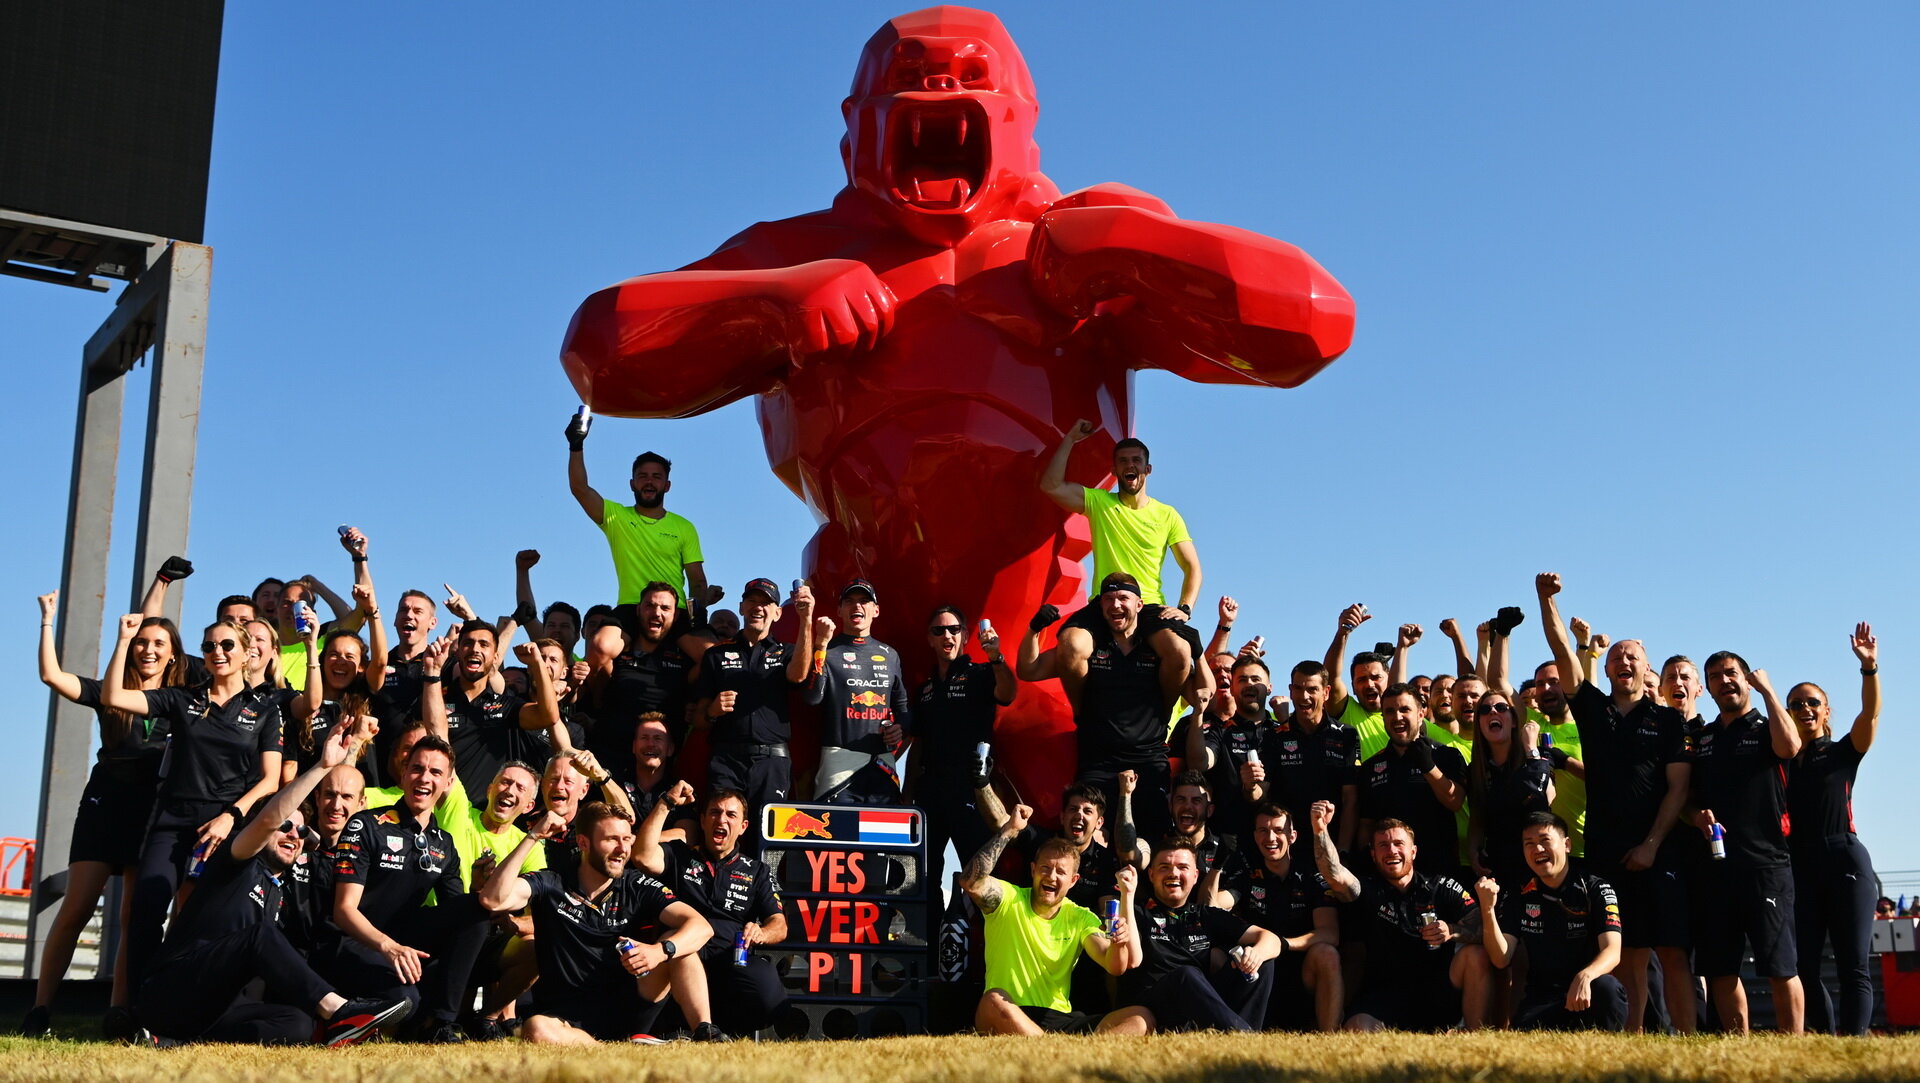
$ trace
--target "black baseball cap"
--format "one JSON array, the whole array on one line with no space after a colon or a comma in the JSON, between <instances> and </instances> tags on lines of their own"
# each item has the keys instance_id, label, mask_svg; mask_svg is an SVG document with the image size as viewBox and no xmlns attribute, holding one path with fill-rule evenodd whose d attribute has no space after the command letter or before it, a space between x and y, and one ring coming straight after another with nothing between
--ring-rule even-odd
<instances>
[{"instance_id":1,"label":"black baseball cap","mask_svg":"<svg viewBox=\"0 0 1920 1083\"><path fill-rule=\"evenodd\" d=\"M1124 572L1112 572L1102 580L1100 594L1118 591L1130 592L1138 597L1142 594L1140 586L1134 577Z\"/></svg>"},{"instance_id":2,"label":"black baseball cap","mask_svg":"<svg viewBox=\"0 0 1920 1083\"><path fill-rule=\"evenodd\" d=\"M742 596L755 592L763 593L774 605L781 605L781 596L775 581L763 577L750 580L742 589Z\"/></svg>"},{"instance_id":3,"label":"black baseball cap","mask_svg":"<svg viewBox=\"0 0 1920 1083\"><path fill-rule=\"evenodd\" d=\"M851 594L857 591L864 591L876 604L878 600L877 594L871 582L862 578L851 581L840 593L840 600L844 601Z\"/></svg>"}]
</instances>

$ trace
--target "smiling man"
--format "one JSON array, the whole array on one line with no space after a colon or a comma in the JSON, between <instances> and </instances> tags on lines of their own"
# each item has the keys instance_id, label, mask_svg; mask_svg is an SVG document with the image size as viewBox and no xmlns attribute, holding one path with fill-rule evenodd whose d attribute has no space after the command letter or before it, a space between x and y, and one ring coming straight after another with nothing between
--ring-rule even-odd
<instances>
[{"instance_id":1,"label":"smiling man","mask_svg":"<svg viewBox=\"0 0 1920 1083\"><path fill-rule=\"evenodd\" d=\"M1144 1034L1144 1019L1135 1012L1112 1013L1104 1019L1075 1010L1071 997L1072 974L1083 952L1113 976L1120 976L1139 963L1139 942L1130 922L1122 919L1118 930L1107 929L1093 912L1066 897L1079 881L1079 852L1068 840L1054 837L1041 845L1031 865L1031 887L1018 887L991 875L1008 843L1028 829L1032 808L1018 804L1005 824L969 861L959 882L984 915L987 988L976 1011L976 1029L982 1034L1020 1034L1110 1032ZM1122 914L1132 914L1136 879L1133 868L1119 870L1114 883Z\"/></svg>"},{"instance_id":2,"label":"smiling man","mask_svg":"<svg viewBox=\"0 0 1920 1083\"><path fill-rule=\"evenodd\" d=\"M1207 1029L1246 1031L1264 1026L1274 973L1271 963L1282 951L1278 936L1198 897L1200 871L1191 846L1171 837L1155 849L1147 874L1151 895L1135 904L1131 912L1141 945L1142 962L1121 981L1122 1009L1110 1016L1106 1024L1123 1031L1130 1025L1160 1031Z\"/></svg>"},{"instance_id":3,"label":"smiling man","mask_svg":"<svg viewBox=\"0 0 1920 1083\"><path fill-rule=\"evenodd\" d=\"M1310 1022L1322 1031L1337 1031L1342 1021L1344 987L1339 955L1340 927L1338 911L1325 883L1309 863L1296 861L1293 849L1297 836L1289 810L1264 802L1253 811L1249 868L1227 885L1236 901L1236 914L1276 935L1281 953L1274 966L1274 984L1265 1023L1268 1028L1304 1029Z\"/></svg>"},{"instance_id":4,"label":"smiling man","mask_svg":"<svg viewBox=\"0 0 1920 1083\"><path fill-rule=\"evenodd\" d=\"M655 581L672 584L688 604L696 624L705 622L706 607L718 601L723 593L707 584L697 528L689 520L664 508L664 500L671 487L671 461L652 451L643 452L633 461L629 485L635 501L631 507L605 498L590 485L583 453L587 430L578 414L569 421L565 434L569 444L568 477L570 491L587 516L603 530L618 577L618 604L624 606L639 602L644 586Z\"/></svg>"},{"instance_id":5,"label":"smiling man","mask_svg":"<svg viewBox=\"0 0 1920 1083\"><path fill-rule=\"evenodd\" d=\"M770 867L739 849L749 814L746 797L734 790L715 790L703 803L697 828L664 829L674 810L692 804L695 791L683 780L667 792L638 827L633 848L633 863L660 880L679 898L709 922L713 935L697 956L706 973L716 1024L721 1033L750 1034L771 1025L788 999L772 959L751 949L784 941L789 931ZM736 962L736 949L743 946L750 952L746 964Z\"/></svg>"},{"instance_id":6,"label":"smiling man","mask_svg":"<svg viewBox=\"0 0 1920 1083\"><path fill-rule=\"evenodd\" d=\"M840 593L838 634L832 634L832 621L815 622L826 632L823 658L806 697L808 704L823 706L820 760L812 792L818 801L859 804L895 804L901 799L895 760L911 730L909 691L898 651L871 635L880 612L875 585L864 579L854 579Z\"/></svg>"},{"instance_id":7,"label":"smiling man","mask_svg":"<svg viewBox=\"0 0 1920 1083\"><path fill-rule=\"evenodd\" d=\"M1591 872L1572 867L1570 838L1565 822L1552 812L1533 813L1521 832L1522 849L1532 876L1521 889L1502 900L1499 882L1482 876L1476 886L1484 922L1483 941L1492 966L1507 969L1523 945L1527 961L1525 993L1513 1016L1514 1029L1600 1029L1619 1032L1626 1022L1627 998L1622 984L1611 975L1620 960L1621 926L1618 900L1611 886Z\"/></svg>"}]
</instances>

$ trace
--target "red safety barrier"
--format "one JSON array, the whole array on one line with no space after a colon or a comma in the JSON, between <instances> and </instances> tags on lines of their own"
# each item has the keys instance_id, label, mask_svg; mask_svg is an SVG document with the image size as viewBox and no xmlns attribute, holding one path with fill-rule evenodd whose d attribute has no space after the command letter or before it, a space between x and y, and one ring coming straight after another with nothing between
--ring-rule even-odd
<instances>
[{"instance_id":1,"label":"red safety barrier","mask_svg":"<svg viewBox=\"0 0 1920 1083\"><path fill-rule=\"evenodd\" d=\"M33 839L7 837L0 839L0 896L26 897L31 895L34 872L36 843Z\"/></svg>"}]
</instances>

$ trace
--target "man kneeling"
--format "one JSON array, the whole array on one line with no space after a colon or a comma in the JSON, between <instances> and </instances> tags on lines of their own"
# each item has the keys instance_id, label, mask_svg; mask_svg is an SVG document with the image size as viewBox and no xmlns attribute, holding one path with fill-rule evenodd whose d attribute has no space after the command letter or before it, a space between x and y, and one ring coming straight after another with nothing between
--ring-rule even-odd
<instances>
[{"instance_id":1,"label":"man kneeling","mask_svg":"<svg viewBox=\"0 0 1920 1083\"><path fill-rule=\"evenodd\" d=\"M1620 961L1622 940L1619 907L1614 888L1593 873L1571 867L1566 823L1552 813L1542 812L1531 815L1522 831L1523 854L1534 875L1517 894L1501 899L1498 882L1483 876L1476 885L1484 920L1484 942L1491 965L1505 970L1519 947L1524 946L1527 962L1526 991L1513 1019L1515 1029L1586 1029L1623 1030L1628 1010L1625 987L1610 974Z\"/></svg>"},{"instance_id":2,"label":"man kneeling","mask_svg":"<svg viewBox=\"0 0 1920 1083\"><path fill-rule=\"evenodd\" d=\"M522 1027L522 1038L537 1043L588 1045L601 1040L659 1041L646 1033L670 990L687 1019L695 1022L694 1039L709 1039L717 1032L710 1018L706 979L698 954L711 935L709 922L657 880L626 865L634 840L633 822L625 812L597 802L581 808L572 825L579 852L578 864L521 875L520 869L538 840L564 826L560 815L548 810L494 872L481 892L480 903L491 912L516 912L530 905L540 979L533 988L533 1011Z\"/></svg>"},{"instance_id":3,"label":"man kneeling","mask_svg":"<svg viewBox=\"0 0 1920 1083\"><path fill-rule=\"evenodd\" d=\"M1140 946L1128 922L1122 920L1116 935L1091 911L1065 897L1078 881L1079 852L1070 840L1056 837L1040 844L1032 864L1032 887L1016 887L990 875L1008 843L1026 829L1033 809L1018 804L1001 830L970 860L960 882L984 914L986 989L976 1013L976 1029L983 1034L1082 1033L1115 1029L1107 1024L1132 1024L1132 1033L1143 1033L1136 1021L1109 1016L1105 1022L1073 1010L1069 992L1074 965L1082 950L1116 977L1138 963ZM1135 882L1134 870L1123 866L1116 885L1123 913L1131 913Z\"/></svg>"}]
</instances>

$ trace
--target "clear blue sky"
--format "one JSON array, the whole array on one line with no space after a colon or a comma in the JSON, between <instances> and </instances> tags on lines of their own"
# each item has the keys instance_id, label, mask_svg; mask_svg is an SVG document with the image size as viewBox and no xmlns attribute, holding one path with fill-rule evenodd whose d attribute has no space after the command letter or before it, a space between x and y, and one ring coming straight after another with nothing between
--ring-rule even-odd
<instances>
[{"instance_id":1,"label":"clear blue sky","mask_svg":"<svg viewBox=\"0 0 1920 1083\"><path fill-rule=\"evenodd\" d=\"M1358 299L1358 336L1346 358L1295 392L1193 386L1157 373L1140 378L1138 429L1155 447L1154 494L1180 507L1198 537L1210 599L1227 590L1280 657L1320 655L1341 606L1362 599L1378 616L1360 638L1405 621L1474 620L1530 597L1536 570L1564 572L1569 608L1615 636L1642 636L1654 657L1735 647L1783 680L1822 680L1850 720L1858 689L1845 637L1854 620L1873 619L1885 651L1886 725L1860 776L1859 822L1881 869L1920 869L1896 766L1920 755L1905 708L1917 674L1912 353L1920 152L1911 132L1917 9L1904 6L1372 5L1002 6L1041 89L1043 166L1064 190L1116 179L1161 195L1183 215L1253 228L1304 246ZM451 580L488 613L510 608L512 551L537 546L540 595L586 601L612 585L600 536L567 498L560 427L575 401L555 358L571 310L593 288L699 257L747 223L823 207L841 183L839 110L860 44L896 7L868 4L494 5L228 6L207 230L216 258L187 605L193 616L267 574L349 579L332 527L346 521L368 530L383 596ZM14 555L0 570L15 618L0 624L17 751L0 770L0 830L32 833L45 705L33 671L34 595L57 584L78 346L109 310L106 297L0 279L0 339L15 420L2 429ZM615 492L631 454L652 446L677 462L671 505L701 525L715 581L791 576L812 520L767 471L750 408L743 403L695 421L602 421L588 450L594 476ZM111 605L124 600L132 515L121 515ZM1526 665L1546 654L1533 618L1518 638ZM1436 635L1414 658L1428 672L1447 664ZM137 441L128 441L126 511L138 489ZM128 417L144 417L144 376L136 373Z\"/></svg>"}]
</instances>

